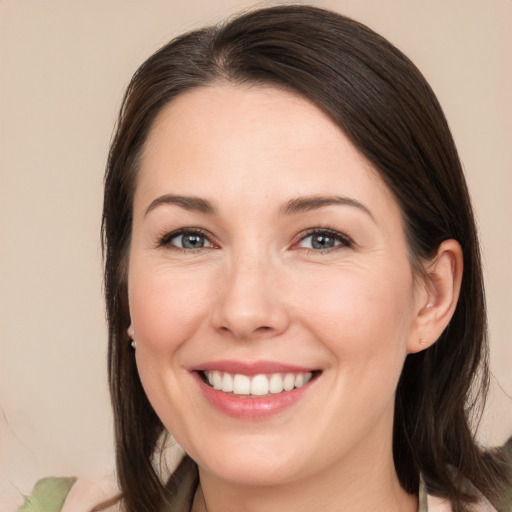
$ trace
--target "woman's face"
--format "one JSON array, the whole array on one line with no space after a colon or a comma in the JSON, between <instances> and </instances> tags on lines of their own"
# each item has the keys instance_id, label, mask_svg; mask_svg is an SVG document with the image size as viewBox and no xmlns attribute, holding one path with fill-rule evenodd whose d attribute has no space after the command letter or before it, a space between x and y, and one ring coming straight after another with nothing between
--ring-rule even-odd
<instances>
[{"instance_id":1,"label":"woman's face","mask_svg":"<svg viewBox=\"0 0 512 512\"><path fill-rule=\"evenodd\" d=\"M279 89L218 84L185 93L164 108L152 128L142 158L134 200L133 230L129 261L129 302L140 378L149 399L162 422L205 473L230 482L261 484L292 481L336 468L349 471L375 459L376 452L390 455L395 388L409 347L419 339L415 319L419 306L419 284L410 267L399 207L387 187L330 119L305 99Z\"/></svg>"}]
</instances>

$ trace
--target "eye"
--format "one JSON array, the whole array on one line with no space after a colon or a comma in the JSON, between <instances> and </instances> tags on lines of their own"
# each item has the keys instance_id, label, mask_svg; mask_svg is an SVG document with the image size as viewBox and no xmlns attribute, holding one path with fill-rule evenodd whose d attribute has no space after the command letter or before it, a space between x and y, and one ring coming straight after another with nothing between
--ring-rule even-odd
<instances>
[{"instance_id":1,"label":"eye","mask_svg":"<svg viewBox=\"0 0 512 512\"><path fill-rule=\"evenodd\" d=\"M314 230L309 232L304 236L300 240L296 247L319 251L333 249L339 246L342 247L346 247L351 245L350 239L345 235L336 231L322 229L324 230Z\"/></svg>"},{"instance_id":2,"label":"eye","mask_svg":"<svg viewBox=\"0 0 512 512\"><path fill-rule=\"evenodd\" d=\"M183 229L181 230L166 234L160 241L159 245L164 246L173 246L179 249L190 250L214 247L204 232L198 229Z\"/></svg>"}]
</instances>

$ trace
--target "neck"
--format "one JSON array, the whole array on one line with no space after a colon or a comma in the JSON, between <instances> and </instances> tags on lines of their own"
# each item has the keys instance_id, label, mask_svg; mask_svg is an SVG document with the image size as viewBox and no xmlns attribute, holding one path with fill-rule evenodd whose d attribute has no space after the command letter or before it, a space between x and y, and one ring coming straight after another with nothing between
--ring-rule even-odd
<instances>
[{"instance_id":1,"label":"neck","mask_svg":"<svg viewBox=\"0 0 512 512\"><path fill-rule=\"evenodd\" d=\"M309 512L313 510L321 510L325 512L364 512L371 510L382 512L415 512L419 509L417 496L408 495L400 486L390 450L390 454L374 453L362 464L354 464L353 460L340 466L327 468L321 473L277 485L265 486L240 485L227 482L200 468L200 484L194 500L192 512L238 512L242 509L246 512Z\"/></svg>"}]
</instances>

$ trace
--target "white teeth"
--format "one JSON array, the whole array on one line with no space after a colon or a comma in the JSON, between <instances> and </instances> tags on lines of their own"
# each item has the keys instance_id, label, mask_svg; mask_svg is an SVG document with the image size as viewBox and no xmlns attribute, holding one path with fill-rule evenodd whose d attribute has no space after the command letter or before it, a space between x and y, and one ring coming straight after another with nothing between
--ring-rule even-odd
<instances>
[{"instance_id":1,"label":"white teeth","mask_svg":"<svg viewBox=\"0 0 512 512\"><path fill-rule=\"evenodd\" d=\"M269 393L269 382L268 378L264 375L257 375L252 378L251 385L251 394L259 396L265 395Z\"/></svg>"},{"instance_id":2,"label":"white teeth","mask_svg":"<svg viewBox=\"0 0 512 512\"><path fill-rule=\"evenodd\" d=\"M269 384L269 391L272 393L279 393L283 391L283 379L281 375L279 374L273 374L270 379Z\"/></svg>"},{"instance_id":3,"label":"white teeth","mask_svg":"<svg viewBox=\"0 0 512 512\"><path fill-rule=\"evenodd\" d=\"M221 389L225 392L232 392L233 390L233 377L232 375L228 373L224 373L222 381L222 387Z\"/></svg>"},{"instance_id":4,"label":"white teeth","mask_svg":"<svg viewBox=\"0 0 512 512\"><path fill-rule=\"evenodd\" d=\"M295 379L295 387L301 387L304 385L305 381L305 379L304 374L298 374Z\"/></svg>"},{"instance_id":5,"label":"white teeth","mask_svg":"<svg viewBox=\"0 0 512 512\"><path fill-rule=\"evenodd\" d=\"M237 394L246 395L250 395L251 381L248 376L240 374L235 374L233 381L233 393Z\"/></svg>"},{"instance_id":6,"label":"white teeth","mask_svg":"<svg viewBox=\"0 0 512 512\"><path fill-rule=\"evenodd\" d=\"M221 390L222 388L222 377L220 373L221 372L215 371L213 373L213 387L214 389Z\"/></svg>"},{"instance_id":7,"label":"white teeth","mask_svg":"<svg viewBox=\"0 0 512 512\"><path fill-rule=\"evenodd\" d=\"M312 377L312 372L300 373L278 373L266 375L262 374L256 375L251 377L243 374L232 374L215 370L204 372L207 380L214 389L233 394L240 395L264 396L270 393L275 394L301 387L308 383Z\"/></svg>"},{"instance_id":8,"label":"white teeth","mask_svg":"<svg viewBox=\"0 0 512 512\"><path fill-rule=\"evenodd\" d=\"M288 375L287 373L283 381L283 388L285 391L289 391L293 389L295 385L295 375L289 373Z\"/></svg>"}]
</instances>

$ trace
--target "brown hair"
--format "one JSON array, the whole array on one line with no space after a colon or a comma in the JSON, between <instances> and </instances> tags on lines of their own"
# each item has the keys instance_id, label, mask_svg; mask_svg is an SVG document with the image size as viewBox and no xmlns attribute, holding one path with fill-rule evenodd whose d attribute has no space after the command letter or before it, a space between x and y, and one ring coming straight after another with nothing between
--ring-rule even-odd
<instances>
[{"instance_id":1,"label":"brown hair","mask_svg":"<svg viewBox=\"0 0 512 512\"><path fill-rule=\"evenodd\" d=\"M187 510L197 483L197 467L187 456L166 484L161 482L152 464L158 441L164 429L142 389L126 330L130 323L127 299L127 264L132 222L132 203L139 157L154 120L162 107L187 90L218 81L271 85L296 92L311 100L335 121L360 152L369 160L392 191L402 211L412 265L418 270L422 259L432 257L442 240L457 239L464 250L464 274L459 301L451 322L437 342L427 350L407 356L396 395L393 447L396 471L404 490L416 494L421 473L431 493L450 498L455 512L464 510L474 498L462 481L469 481L492 501L497 500L506 477L494 458L484 456L473 438L471 415L479 399L484 399L488 382L485 303L478 241L472 209L459 158L442 109L427 82L408 58L382 37L360 23L327 10L306 6L278 6L250 12L217 27L201 29L178 37L152 55L136 72L126 92L108 159L105 181L103 232L105 263L105 289L109 328L109 380L114 411L117 469L126 511Z\"/></svg>"}]
</instances>

